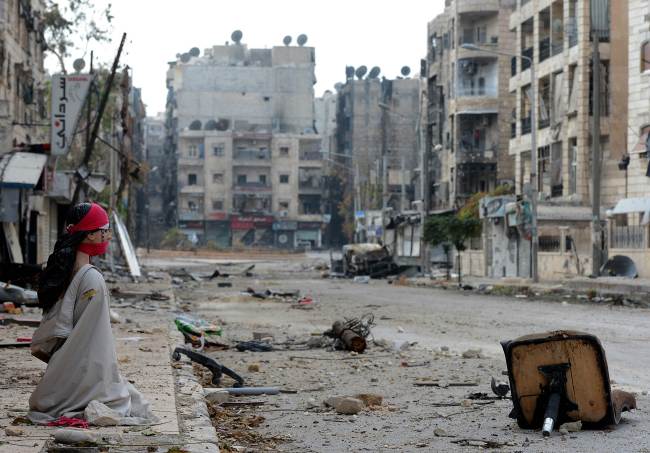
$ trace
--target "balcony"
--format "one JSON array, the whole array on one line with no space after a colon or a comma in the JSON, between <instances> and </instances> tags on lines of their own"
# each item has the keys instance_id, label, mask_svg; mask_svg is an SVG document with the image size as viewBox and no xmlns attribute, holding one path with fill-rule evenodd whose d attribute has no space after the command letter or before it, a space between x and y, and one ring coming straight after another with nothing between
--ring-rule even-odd
<instances>
[{"instance_id":1,"label":"balcony","mask_svg":"<svg viewBox=\"0 0 650 453\"><path fill-rule=\"evenodd\" d=\"M491 12L494 13L498 13L501 9L499 0L483 0L479 2L462 1L457 3L457 10L458 14L465 14L478 13L483 14Z\"/></svg>"},{"instance_id":2,"label":"balcony","mask_svg":"<svg viewBox=\"0 0 650 453\"><path fill-rule=\"evenodd\" d=\"M269 149L239 149L235 151L233 158L237 165L256 165L271 166L271 153Z\"/></svg>"},{"instance_id":3,"label":"balcony","mask_svg":"<svg viewBox=\"0 0 650 453\"><path fill-rule=\"evenodd\" d=\"M269 192L272 190L272 186L267 183L255 182L251 182L241 183L235 182L233 185L233 191L237 193L260 193Z\"/></svg>"},{"instance_id":4,"label":"balcony","mask_svg":"<svg viewBox=\"0 0 650 453\"><path fill-rule=\"evenodd\" d=\"M201 212L197 210L179 210L178 214L179 220L184 220L182 221L191 220L203 220L204 217L202 212Z\"/></svg>"},{"instance_id":5,"label":"balcony","mask_svg":"<svg viewBox=\"0 0 650 453\"><path fill-rule=\"evenodd\" d=\"M304 161L321 161L322 159L322 155L320 151L301 151L299 155L299 160Z\"/></svg>"},{"instance_id":6,"label":"balcony","mask_svg":"<svg viewBox=\"0 0 650 453\"><path fill-rule=\"evenodd\" d=\"M205 162L204 161L203 159L196 157L189 157L185 156L183 157L179 157L178 160L178 165L181 166L189 167L196 166L203 166Z\"/></svg>"},{"instance_id":7,"label":"balcony","mask_svg":"<svg viewBox=\"0 0 650 453\"><path fill-rule=\"evenodd\" d=\"M471 86L458 87L456 91L456 97L498 97L498 91L496 85L480 86L477 87Z\"/></svg>"},{"instance_id":8,"label":"balcony","mask_svg":"<svg viewBox=\"0 0 650 453\"><path fill-rule=\"evenodd\" d=\"M205 188L201 185L197 184L179 184L179 192L183 194L202 194L205 192Z\"/></svg>"}]
</instances>

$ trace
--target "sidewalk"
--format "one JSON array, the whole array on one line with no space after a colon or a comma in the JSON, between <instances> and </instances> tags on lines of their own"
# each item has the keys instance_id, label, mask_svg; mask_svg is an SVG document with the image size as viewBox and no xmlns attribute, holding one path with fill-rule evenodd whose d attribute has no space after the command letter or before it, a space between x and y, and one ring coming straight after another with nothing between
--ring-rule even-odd
<instances>
[{"instance_id":1,"label":"sidewalk","mask_svg":"<svg viewBox=\"0 0 650 453\"><path fill-rule=\"evenodd\" d=\"M122 375L134 384L150 402L154 412L160 418L160 423L144 431L145 427L121 427L91 428L92 433L99 433L109 443L123 451L146 451L147 446L157 446L164 452L173 447L183 447L189 451L218 452L215 432L207 417L202 419L196 408L205 402L191 398L191 367L179 364L172 367L170 363L171 348L181 341L171 320L175 302L168 275L163 275L161 280L152 280L148 283L129 283L121 282L107 285L127 292L132 291L143 292L158 291L170 297L169 301L154 301L137 298L120 299L113 297L111 301L112 308L119 314L122 322L113 325L119 364ZM20 436L7 436L5 430L16 417L26 415L28 408L28 399L46 365L31 356L28 348L1 348L0 353L0 447L11 445L13 453L41 451L56 428L20 425L15 427L24 433ZM0 337L7 340L22 336L31 337L34 328L14 326L0 326ZM41 316L39 312L25 315L35 319ZM204 426L200 429L196 428L196 424Z\"/></svg>"}]
</instances>

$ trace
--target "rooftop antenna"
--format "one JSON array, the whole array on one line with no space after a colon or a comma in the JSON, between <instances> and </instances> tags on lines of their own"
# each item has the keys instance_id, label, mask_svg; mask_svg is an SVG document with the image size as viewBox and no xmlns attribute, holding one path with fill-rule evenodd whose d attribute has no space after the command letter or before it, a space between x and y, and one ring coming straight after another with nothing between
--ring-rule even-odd
<instances>
[{"instance_id":1,"label":"rooftop antenna","mask_svg":"<svg viewBox=\"0 0 650 453\"><path fill-rule=\"evenodd\" d=\"M377 66L376 66L372 68L369 73L368 76L369 79L376 79L379 75L381 71L379 67Z\"/></svg>"},{"instance_id":2,"label":"rooftop antenna","mask_svg":"<svg viewBox=\"0 0 650 453\"><path fill-rule=\"evenodd\" d=\"M303 46L307 43L308 38L306 34L300 34L297 39L297 41L298 45L302 47Z\"/></svg>"},{"instance_id":3,"label":"rooftop antenna","mask_svg":"<svg viewBox=\"0 0 650 453\"><path fill-rule=\"evenodd\" d=\"M231 35L231 39L238 45L239 45L243 36L243 35L242 31L238 30L235 30Z\"/></svg>"},{"instance_id":4,"label":"rooftop antenna","mask_svg":"<svg viewBox=\"0 0 650 453\"><path fill-rule=\"evenodd\" d=\"M355 74L358 79L361 80L366 73L367 71L367 67L363 65L361 66L360 66L356 69Z\"/></svg>"},{"instance_id":5,"label":"rooftop antenna","mask_svg":"<svg viewBox=\"0 0 650 453\"><path fill-rule=\"evenodd\" d=\"M283 38L283 42L285 46L289 46L290 45L292 41L292 37L288 35Z\"/></svg>"},{"instance_id":6,"label":"rooftop antenna","mask_svg":"<svg viewBox=\"0 0 650 453\"><path fill-rule=\"evenodd\" d=\"M401 69L401 74L405 77L406 77L410 74L411 70L410 67L406 66L403 66Z\"/></svg>"}]
</instances>

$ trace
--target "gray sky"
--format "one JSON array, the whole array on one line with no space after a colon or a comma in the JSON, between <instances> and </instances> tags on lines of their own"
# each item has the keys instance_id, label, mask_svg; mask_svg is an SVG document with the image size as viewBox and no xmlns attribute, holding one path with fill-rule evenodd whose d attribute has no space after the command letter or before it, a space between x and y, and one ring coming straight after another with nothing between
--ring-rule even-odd
<instances>
[{"instance_id":1,"label":"gray sky","mask_svg":"<svg viewBox=\"0 0 650 453\"><path fill-rule=\"evenodd\" d=\"M444 9L444 0L405 0L389 3L354 0L251 0L247 1L189 0L112 0L115 18L113 24L113 43L98 50L103 61L111 62L122 32L127 32L126 54L122 61L133 68L134 84L142 88L148 116L164 109L166 63L192 47L204 49L230 40L231 31L242 29L244 42L250 47L263 48L281 44L284 35L292 35L294 45L298 34L308 34L308 45L316 48L316 75L318 82L314 89L317 96L344 79L345 66L379 66L384 76L392 78L398 75L402 65L410 66L413 74L419 73L419 62L426 54L426 24ZM108 1L96 0L98 6Z\"/></svg>"}]
</instances>

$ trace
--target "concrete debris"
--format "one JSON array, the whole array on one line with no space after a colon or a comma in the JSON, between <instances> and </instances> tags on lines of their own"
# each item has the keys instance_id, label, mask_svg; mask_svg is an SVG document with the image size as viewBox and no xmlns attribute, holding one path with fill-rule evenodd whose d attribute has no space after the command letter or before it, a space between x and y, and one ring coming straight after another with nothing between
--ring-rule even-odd
<instances>
[{"instance_id":1,"label":"concrete debris","mask_svg":"<svg viewBox=\"0 0 650 453\"><path fill-rule=\"evenodd\" d=\"M59 429L54 432L54 438L55 442L62 444L69 445L74 445L78 444L91 445L96 444L98 440L95 434L84 430L70 429Z\"/></svg>"},{"instance_id":2,"label":"concrete debris","mask_svg":"<svg viewBox=\"0 0 650 453\"><path fill-rule=\"evenodd\" d=\"M337 413L345 415L351 415L358 414L364 408L364 404L362 400L356 398L341 396L336 396L328 398L324 402L325 406L333 408Z\"/></svg>"},{"instance_id":3,"label":"concrete debris","mask_svg":"<svg viewBox=\"0 0 650 453\"><path fill-rule=\"evenodd\" d=\"M214 404L221 404L230 400L230 393L223 389L212 389L208 388L204 390L204 395L207 402Z\"/></svg>"},{"instance_id":4,"label":"concrete debris","mask_svg":"<svg viewBox=\"0 0 650 453\"><path fill-rule=\"evenodd\" d=\"M357 276L352 280L356 283L367 284L370 282L370 277L368 276Z\"/></svg>"},{"instance_id":5,"label":"concrete debris","mask_svg":"<svg viewBox=\"0 0 650 453\"><path fill-rule=\"evenodd\" d=\"M15 437L22 436L25 434L24 430L20 428L10 426L5 428L5 433L6 435L11 437L11 436Z\"/></svg>"},{"instance_id":6,"label":"concrete debris","mask_svg":"<svg viewBox=\"0 0 650 453\"><path fill-rule=\"evenodd\" d=\"M493 376L491 379L491 388L494 394L502 398L506 396L510 390L510 385L502 381L497 381Z\"/></svg>"},{"instance_id":7,"label":"concrete debris","mask_svg":"<svg viewBox=\"0 0 650 453\"><path fill-rule=\"evenodd\" d=\"M437 437L450 437L450 436L445 429L438 427L434 429L434 435Z\"/></svg>"},{"instance_id":8,"label":"concrete debris","mask_svg":"<svg viewBox=\"0 0 650 453\"><path fill-rule=\"evenodd\" d=\"M467 408L472 406L472 401L468 399L465 399L461 401L460 405L463 407Z\"/></svg>"},{"instance_id":9,"label":"concrete debris","mask_svg":"<svg viewBox=\"0 0 650 453\"><path fill-rule=\"evenodd\" d=\"M582 429L582 423L581 421L577 421L575 422L571 422L562 424L559 429L560 434L566 434L574 432L580 432Z\"/></svg>"},{"instance_id":10,"label":"concrete debris","mask_svg":"<svg viewBox=\"0 0 650 453\"><path fill-rule=\"evenodd\" d=\"M251 372L259 372L260 370L260 365L256 363L252 364L251 363L248 367L248 371Z\"/></svg>"},{"instance_id":11,"label":"concrete debris","mask_svg":"<svg viewBox=\"0 0 650 453\"><path fill-rule=\"evenodd\" d=\"M400 333L404 333L405 331L403 327L402 326L398 326L397 328L397 332Z\"/></svg>"},{"instance_id":12,"label":"concrete debris","mask_svg":"<svg viewBox=\"0 0 650 453\"><path fill-rule=\"evenodd\" d=\"M114 310L110 309L109 314L110 318L110 322L113 324L118 324L122 322L120 317L118 313Z\"/></svg>"},{"instance_id":13,"label":"concrete debris","mask_svg":"<svg viewBox=\"0 0 650 453\"><path fill-rule=\"evenodd\" d=\"M466 359L482 358L481 349L469 349L462 353L462 357Z\"/></svg>"},{"instance_id":14,"label":"concrete debris","mask_svg":"<svg viewBox=\"0 0 650 453\"><path fill-rule=\"evenodd\" d=\"M383 405L383 398L381 395L373 394L358 394L353 397L360 400L366 405L364 406L371 407L375 407Z\"/></svg>"}]
</instances>

